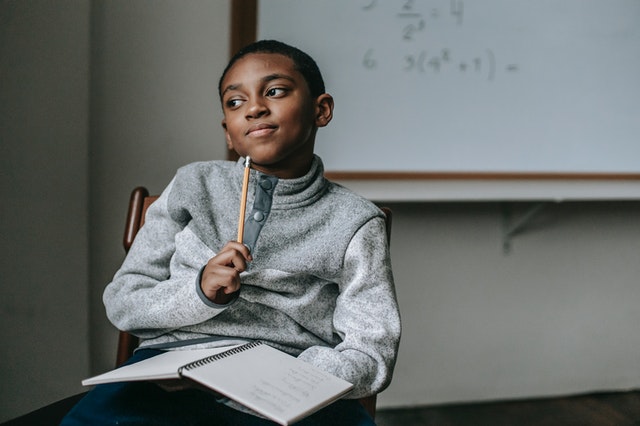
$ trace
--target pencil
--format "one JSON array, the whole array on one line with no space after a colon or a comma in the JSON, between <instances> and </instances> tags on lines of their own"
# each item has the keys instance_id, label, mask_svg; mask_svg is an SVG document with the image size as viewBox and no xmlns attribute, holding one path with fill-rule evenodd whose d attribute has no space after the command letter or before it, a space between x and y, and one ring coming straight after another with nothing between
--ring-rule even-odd
<instances>
[{"instance_id":1,"label":"pencil","mask_svg":"<svg viewBox=\"0 0 640 426\"><path fill-rule=\"evenodd\" d=\"M243 179L241 199L238 228L237 242L241 243L243 242L244 226L244 221L246 209L247 194L248 190L248 186L250 174L250 157L247 156L245 162L245 166Z\"/></svg>"}]
</instances>

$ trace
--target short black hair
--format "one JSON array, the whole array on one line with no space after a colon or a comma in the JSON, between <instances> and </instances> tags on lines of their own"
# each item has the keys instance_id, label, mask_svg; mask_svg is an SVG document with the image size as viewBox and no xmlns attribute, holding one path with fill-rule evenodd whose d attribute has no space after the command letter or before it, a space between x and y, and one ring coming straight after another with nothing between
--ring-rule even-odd
<instances>
[{"instance_id":1,"label":"short black hair","mask_svg":"<svg viewBox=\"0 0 640 426\"><path fill-rule=\"evenodd\" d=\"M240 59L249 54L258 53L269 53L280 54L293 60L295 69L301 73L307 84L313 97L319 96L325 92L324 80L316 63L308 54L297 48L276 40L261 40L250 44L239 50L230 60L222 74L219 81L218 88L220 98L222 101L222 84L223 80L233 65Z\"/></svg>"}]
</instances>

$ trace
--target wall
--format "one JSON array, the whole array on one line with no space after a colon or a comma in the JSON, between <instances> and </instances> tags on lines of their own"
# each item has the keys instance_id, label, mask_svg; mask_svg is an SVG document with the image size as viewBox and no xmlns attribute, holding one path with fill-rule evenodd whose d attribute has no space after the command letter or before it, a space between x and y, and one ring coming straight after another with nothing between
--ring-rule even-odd
<instances>
[{"instance_id":1,"label":"wall","mask_svg":"<svg viewBox=\"0 0 640 426\"><path fill-rule=\"evenodd\" d=\"M30 1L0 1L0 243L0 378L0 422L79 391L78 377L88 372L88 193L89 41L89 3L83 0L60 2Z\"/></svg>"},{"instance_id":2,"label":"wall","mask_svg":"<svg viewBox=\"0 0 640 426\"><path fill-rule=\"evenodd\" d=\"M180 165L200 159L222 159L226 156L216 82L228 59L229 3L192 0L188 2L158 1L9 1L0 2L0 112L1 217L0 259L1 265L0 330L3 385L0 389L0 422L81 391L80 380L91 373L111 369L115 360L116 332L106 319L101 300L102 291L123 259L122 235L128 196L135 185L147 185L152 192L160 192Z\"/></svg>"},{"instance_id":3,"label":"wall","mask_svg":"<svg viewBox=\"0 0 640 426\"><path fill-rule=\"evenodd\" d=\"M503 399L581 393L590 391L640 388L640 334L637 330L640 319L640 287L637 280L640 275L640 203L636 202L581 203L546 203L523 229L511 239L511 251L503 252L503 209L509 205L514 221L523 217L536 204L464 203L433 203L391 204L394 214L391 249L396 284L403 317L404 332L394 380L389 389L380 396L380 406L399 406L416 404Z\"/></svg>"},{"instance_id":4,"label":"wall","mask_svg":"<svg viewBox=\"0 0 640 426\"><path fill-rule=\"evenodd\" d=\"M110 281L123 259L122 239L125 215L131 190L137 185L144 185L153 193L159 193L169 182L178 167L193 161L225 158L226 154L217 89L218 79L228 59L229 33L229 7L227 2L213 2L204 0L176 1L117 0L105 2L95 1L92 10L92 57L91 100L91 251L91 372L99 372L111 368L115 359L116 333L106 318L101 299L104 286Z\"/></svg>"}]
</instances>

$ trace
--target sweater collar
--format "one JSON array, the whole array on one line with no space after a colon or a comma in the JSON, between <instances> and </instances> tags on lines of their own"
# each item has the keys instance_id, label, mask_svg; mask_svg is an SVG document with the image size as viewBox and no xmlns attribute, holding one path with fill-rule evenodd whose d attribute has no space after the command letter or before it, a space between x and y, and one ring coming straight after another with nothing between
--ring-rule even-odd
<instances>
[{"instance_id":1,"label":"sweater collar","mask_svg":"<svg viewBox=\"0 0 640 426\"><path fill-rule=\"evenodd\" d=\"M321 159L315 154L310 169L305 175L298 178L290 179L279 179L273 194L273 198L272 209L289 208L308 205L314 202L323 195L327 188L328 182L324 177L324 167ZM264 174L253 169L251 174L252 184L256 184L258 180L258 175ZM244 167L244 158L238 159L238 165Z\"/></svg>"}]
</instances>

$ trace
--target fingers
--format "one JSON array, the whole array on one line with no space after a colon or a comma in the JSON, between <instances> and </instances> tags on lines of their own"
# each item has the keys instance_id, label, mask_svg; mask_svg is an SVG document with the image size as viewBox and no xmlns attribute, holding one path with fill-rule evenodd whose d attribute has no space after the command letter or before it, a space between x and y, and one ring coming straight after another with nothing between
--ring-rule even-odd
<instances>
[{"instance_id":1,"label":"fingers","mask_svg":"<svg viewBox=\"0 0 640 426\"><path fill-rule=\"evenodd\" d=\"M228 295L237 291L240 289L240 273L246 270L248 262L253 259L247 247L240 243L232 241L226 244L217 255L210 259L204 269L201 279L200 285L202 290L206 297L215 302L218 303L222 295Z\"/></svg>"},{"instance_id":2,"label":"fingers","mask_svg":"<svg viewBox=\"0 0 640 426\"><path fill-rule=\"evenodd\" d=\"M234 241L229 241L219 252L217 256L225 253L229 251L234 252L241 255L245 260L251 261L252 257L249 248L245 245L241 243Z\"/></svg>"}]
</instances>

